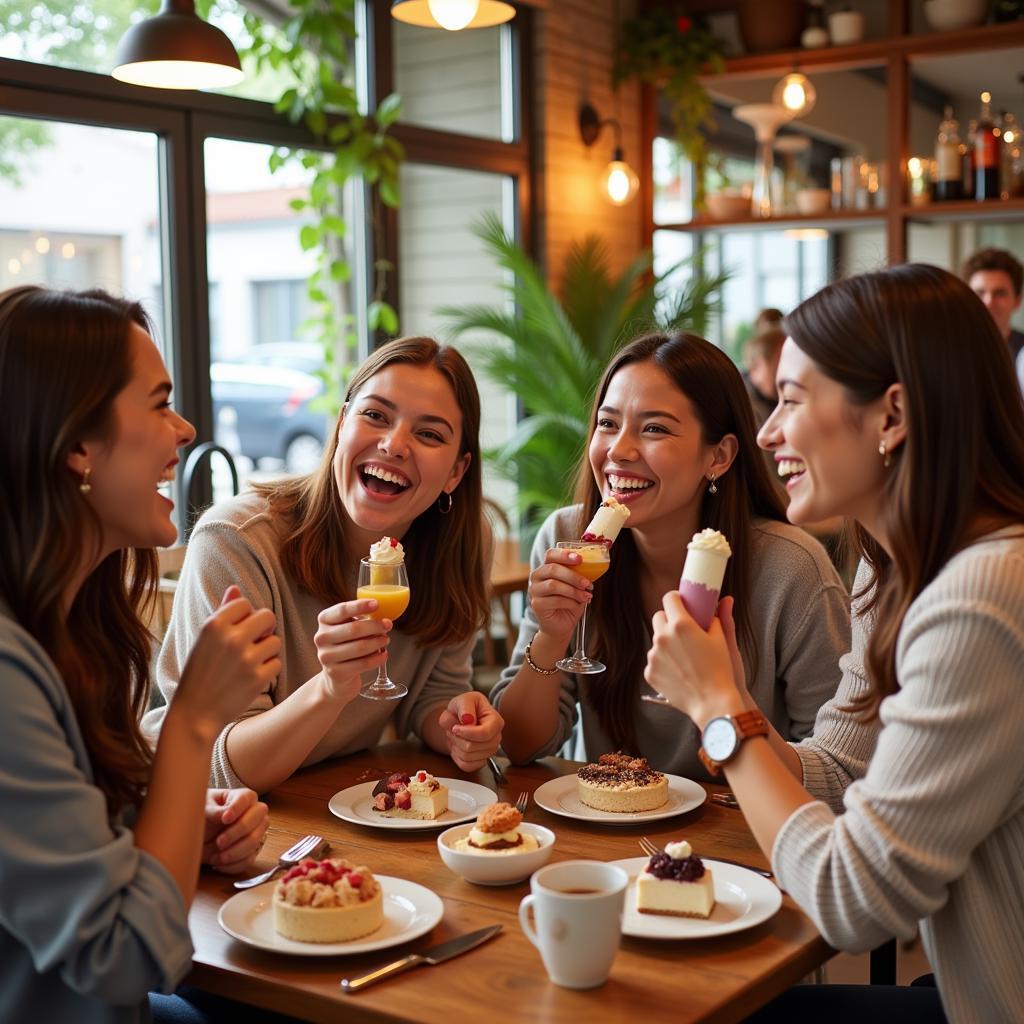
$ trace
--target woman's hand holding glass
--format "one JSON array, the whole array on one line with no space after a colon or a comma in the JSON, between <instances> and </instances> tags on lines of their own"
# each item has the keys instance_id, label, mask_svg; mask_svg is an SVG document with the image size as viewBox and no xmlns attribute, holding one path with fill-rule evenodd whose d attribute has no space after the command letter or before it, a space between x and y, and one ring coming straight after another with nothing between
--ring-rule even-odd
<instances>
[{"instance_id":1,"label":"woman's hand holding glass","mask_svg":"<svg viewBox=\"0 0 1024 1024\"><path fill-rule=\"evenodd\" d=\"M706 632L689 614L678 592L673 590L664 596L662 609L653 616L653 642L648 654L644 677L649 686L663 695L671 705L688 715L702 729L713 716L741 713L747 706L742 664L736 644L730 603L727 610L719 605L719 615L725 612L727 627L717 615Z\"/></svg>"},{"instance_id":2,"label":"woman's hand holding glass","mask_svg":"<svg viewBox=\"0 0 1024 1024\"><path fill-rule=\"evenodd\" d=\"M269 822L268 806L261 801L253 790L245 788L228 789L208 789L205 811L205 825L203 841L202 862L225 874L242 874L251 868L262 846Z\"/></svg>"},{"instance_id":3,"label":"woman's hand holding glass","mask_svg":"<svg viewBox=\"0 0 1024 1024\"><path fill-rule=\"evenodd\" d=\"M342 706L348 703L359 694L362 683L362 674L370 670L377 669L385 662L392 620L370 617L379 611L379 602L374 599L358 599L339 603L320 612L314 640L328 694Z\"/></svg>"},{"instance_id":4,"label":"woman's hand holding glass","mask_svg":"<svg viewBox=\"0 0 1024 1024\"><path fill-rule=\"evenodd\" d=\"M576 571L582 560L577 551L550 547L545 554L545 561L530 573L528 592L531 607L539 625L539 632L558 644L561 650L567 648L585 609L593 598L593 584Z\"/></svg>"},{"instance_id":5,"label":"woman's hand holding glass","mask_svg":"<svg viewBox=\"0 0 1024 1024\"><path fill-rule=\"evenodd\" d=\"M261 694L266 692L281 670L279 655L281 641L275 633L276 617L269 609L256 610L236 586L229 586L220 606L204 624L185 666L172 708L178 707L194 723L206 723L218 732L228 723L237 719Z\"/></svg>"}]
</instances>

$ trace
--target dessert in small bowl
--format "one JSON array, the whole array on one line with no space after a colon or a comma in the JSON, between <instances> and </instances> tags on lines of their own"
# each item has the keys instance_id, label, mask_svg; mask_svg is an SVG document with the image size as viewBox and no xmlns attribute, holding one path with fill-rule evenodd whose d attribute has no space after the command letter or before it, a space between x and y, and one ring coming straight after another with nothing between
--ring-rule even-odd
<instances>
[{"instance_id":1,"label":"dessert in small bowl","mask_svg":"<svg viewBox=\"0 0 1024 1024\"><path fill-rule=\"evenodd\" d=\"M475 823L458 825L443 832L437 839L439 853L445 865L468 881L480 884L501 885L522 881L547 862L553 849L555 834L542 826L523 823L521 813L510 804L501 802L484 809Z\"/></svg>"},{"instance_id":2,"label":"dessert in small bowl","mask_svg":"<svg viewBox=\"0 0 1024 1024\"><path fill-rule=\"evenodd\" d=\"M307 859L292 867L276 884L272 901L274 928L278 934L295 941L315 943L333 943L353 940L369 934L381 926L384 917L381 885L367 867L355 865L343 858L331 858L319 861Z\"/></svg>"}]
</instances>

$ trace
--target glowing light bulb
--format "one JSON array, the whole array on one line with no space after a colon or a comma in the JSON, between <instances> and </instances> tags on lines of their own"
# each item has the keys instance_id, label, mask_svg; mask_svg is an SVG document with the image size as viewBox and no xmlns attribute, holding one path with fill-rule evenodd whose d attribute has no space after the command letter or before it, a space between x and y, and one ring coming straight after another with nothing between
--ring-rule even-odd
<instances>
[{"instance_id":1,"label":"glowing light bulb","mask_svg":"<svg viewBox=\"0 0 1024 1024\"><path fill-rule=\"evenodd\" d=\"M603 187L610 201L615 205L625 205L634 197L639 188L639 181L638 177L629 165L619 158L612 161L607 167L603 176Z\"/></svg>"},{"instance_id":2,"label":"glowing light bulb","mask_svg":"<svg viewBox=\"0 0 1024 1024\"><path fill-rule=\"evenodd\" d=\"M61 251L63 258L71 260L75 255L75 247L73 243L68 242L63 244Z\"/></svg>"},{"instance_id":3,"label":"glowing light bulb","mask_svg":"<svg viewBox=\"0 0 1024 1024\"><path fill-rule=\"evenodd\" d=\"M1003 134L1003 138L1007 144L1011 144L1015 141L1016 135L1012 130L1006 130Z\"/></svg>"},{"instance_id":4,"label":"glowing light bulb","mask_svg":"<svg viewBox=\"0 0 1024 1024\"><path fill-rule=\"evenodd\" d=\"M428 0L428 9L433 17L440 26L450 31L457 31L467 27L476 15L479 8L479 0Z\"/></svg>"},{"instance_id":5,"label":"glowing light bulb","mask_svg":"<svg viewBox=\"0 0 1024 1024\"><path fill-rule=\"evenodd\" d=\"M18 275L22 269L20 261L16 258L13 257L8 260L8 270L11 275Z\"/></svg>"},{"instance_id":6,"label":"glowing light bulb","mask_svg":"<svg viewBox=\"0 0 1024 1024\"><path fill-rule=\"evenodd\" d=\"M45 254L49 252L50 248L50 242L48 238L44 236L39 236L35 242L35 249L40 254Z\"/></svg>"},{"instance_id":7,"label":"glowing light bulb","mask_svg":"<svg viewBox=\"0 0 1024 1024\"><path fill-rule=\"evenodd\" d=\"M772 101L775 105L782 107L797 117L807 114L814 107L816 100L816 91L813 85L805 75L799 72L793 72L783 77L776 85L773 90Z\"/></svg>"}]
</instances>

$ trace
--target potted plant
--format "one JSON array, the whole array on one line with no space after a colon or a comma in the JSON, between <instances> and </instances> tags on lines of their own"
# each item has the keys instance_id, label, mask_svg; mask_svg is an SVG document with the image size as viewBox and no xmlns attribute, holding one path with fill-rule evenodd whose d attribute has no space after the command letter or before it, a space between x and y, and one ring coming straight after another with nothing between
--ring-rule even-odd
<instances>
[{"instance_id":1,"label":"potted plant","mask_svg":"<svg viewBox=\"0 0 1024 1024\"><path fill-rule=\"evenodd\" d=\"M635 77L662 90L669 103L677 140L683 152L697 167L697 206L703 205L702 171L709 157L705 132L714 130L711 99L699 80L700 74L724 69L723 42L711 32L705 19L682 12L677 4L653 7L624 22L613 70L613 81L616 85L629 78Z\"/></svg>"},{"instance_id":2,"label":"potted plant","mask_svg":"<svg viewBox=\"0 0 1024 1024\"><path fill-rule=\"evenodd\" d=\"M720 290L728 274L705 276L699 272L701 253L674 266L660 276L651 275L651 253L643 253L617 277L610 272L608 248L600 238L592 235L575 244L568 253L560 298L548 289L542 271L505 232L499 217L488 213L474 230L501 267L513 273L508 289L516 308L482 306L450 307L439 310L453 336L488 331L511 343L469 346L475 363L489 379L521 398L524 415L512 437L500 448L485 453L501 474L517 482L524 525L536 528L548 513L571 500L573 475L586 440L590 403L605 366L619 347L642 332L657 329L684 329L704 334L716 310ZM686 284L665 288L666 279L688 263L694 270Z\"/></svg>"}]
</instances>

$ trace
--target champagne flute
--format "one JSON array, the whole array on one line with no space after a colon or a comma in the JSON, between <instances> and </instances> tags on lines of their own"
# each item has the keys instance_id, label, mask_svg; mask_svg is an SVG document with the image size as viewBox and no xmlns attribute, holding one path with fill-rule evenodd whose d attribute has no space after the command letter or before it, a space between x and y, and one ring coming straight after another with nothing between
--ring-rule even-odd
<instances>
[{"instance_id":1,"label":"champagne flute","mask_svg":"<svg viewBox=\"0 0 1024 1024\"><path fill-rule=\"evenodd\" d=\"M361 559L356 599L375 599L378 604L377 609L369 614L369 618L380 620L387 618L393 621L400 617L407 608L410 600L410 590L404 561L392 564ZM392 682L387 673L387 653L385 648L385 661L379 666L376 680L361 687L360 696L372 700L383 701L400 699L407 694L408 688L404 684Z\"/></svg>"},{"instance_id":2,"label":"champagne flute","mask_svg":"<svg viewBox=\"0 0 1024 1024\"><path fill-rule=\"evenodd\" d=\"M581 563L569 567L592 583L602 576L610 566L610 548L603 543L583 541L561 541L556 544L559 549L577 552L581 557ZM585 650L585 639L587 608L585 605L577 630L576 648L573 655L559 660L555 666L567 672L582 674L596 674L606 670L606 666L600 662L589 658Z\"/></svg>"}]
</instances>

